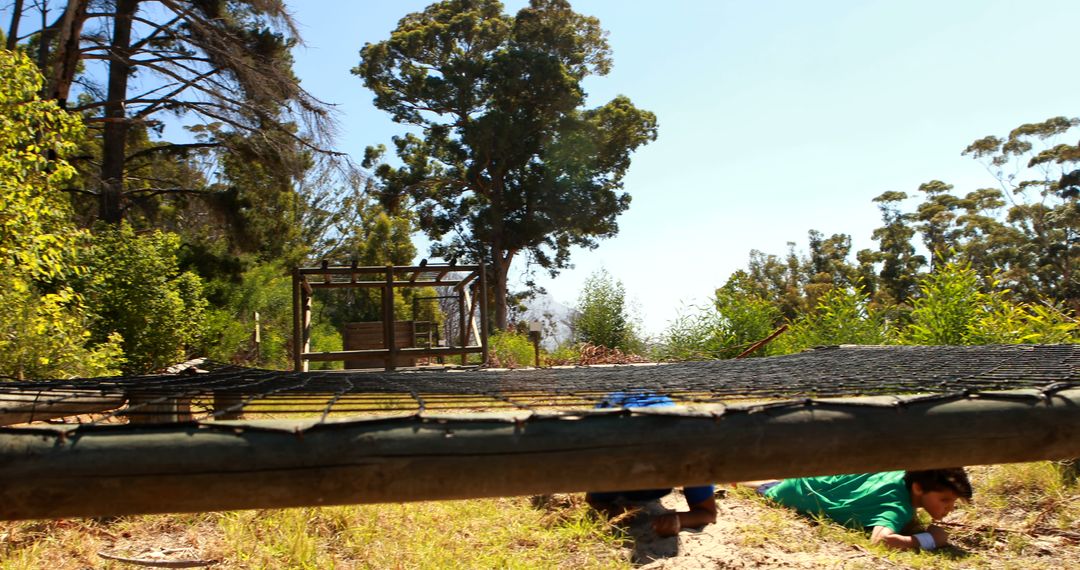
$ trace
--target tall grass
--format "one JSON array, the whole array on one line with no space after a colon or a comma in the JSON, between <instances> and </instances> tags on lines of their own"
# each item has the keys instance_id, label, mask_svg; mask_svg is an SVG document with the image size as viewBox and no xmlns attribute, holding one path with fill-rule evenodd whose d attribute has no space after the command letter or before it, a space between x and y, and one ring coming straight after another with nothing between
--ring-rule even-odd
<instances>
[{"instance_id":1,"label":"tall grass","mask_svg":"<svg viewBox=\"0 0 1080 570\"><path fill-rule=\"evenodd\" d=\"M219 561L215 568L315 569L352 568L450 569L499 568L629 568L619 535L612 532L608 524L591 515L581 500L535 507L525 497L481 500L246 511L192 515L125 517L105 522L90 520L0 523L0 570L112 568L125 567L98 557L97 552L106 551L137 558L136 545L148 548L182 544L196 547L188 556Z\"/></svg>"}]
</instances>

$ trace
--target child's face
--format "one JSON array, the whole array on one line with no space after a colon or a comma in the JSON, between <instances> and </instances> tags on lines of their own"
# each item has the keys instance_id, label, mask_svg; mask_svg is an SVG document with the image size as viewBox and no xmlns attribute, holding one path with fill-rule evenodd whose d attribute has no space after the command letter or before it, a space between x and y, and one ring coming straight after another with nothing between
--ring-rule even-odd
<instances>
[{"instance_id":1,"label":"child's face","mask_svg":"<svg viewBox=\"0 0 1080 570\"><path fill-rule=\"evenodd\" d=\"M921 507L935 520L940 520L950 513L954 508L959 497L957 493L951 490L944 490L940 491L927 491L922 493L921 498Z\"/></svg>"}]
</instances>

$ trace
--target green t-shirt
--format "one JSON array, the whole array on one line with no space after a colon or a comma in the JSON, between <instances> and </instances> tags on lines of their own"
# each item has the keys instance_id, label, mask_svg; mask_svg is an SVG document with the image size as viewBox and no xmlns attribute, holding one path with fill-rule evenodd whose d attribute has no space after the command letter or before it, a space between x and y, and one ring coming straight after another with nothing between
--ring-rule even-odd
<instances>
[{"instance_id":1,"label":"green t-shirt","mask_svg":"<svg viewBox=\"0 0 1080 570\"><path fill-rule=\"evenodd\" d=\"M880 525L899 533L914 517L915 509L905 484L903 471L877 473L786 479L765 492L765 496L783 505L794 508L804 514L823 514L833 520L850 527L869 529Z\"/></svg>"}]
</instances>

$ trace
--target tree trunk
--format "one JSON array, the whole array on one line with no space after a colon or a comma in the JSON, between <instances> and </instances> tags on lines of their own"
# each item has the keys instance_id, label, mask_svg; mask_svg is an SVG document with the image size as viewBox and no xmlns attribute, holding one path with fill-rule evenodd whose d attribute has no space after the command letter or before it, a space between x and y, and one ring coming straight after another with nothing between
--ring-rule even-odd
<instances>
[{"instance_id":1,"label":"tree trunk","mask_svg":"<svg viewBox=\"0 0 1080 570\"><path fill-rule=\"evenodd\" d=\"M495 327L500 330L506 330L508 325L507 320L508 316L507 297L507 278L513 257L513 252L503 252L493 249L492 254L492 258L493 262L492 267L494 282L495 312Z\"/></svg>"},{"instance_id":2,"label":"tree trunk","mask_svg":"<svg viewBox=\"0 0 1080 570\"><path fill-rule=\"evenodd\" d=\"M23 0L15 0L12 9L12 14L6 44L6 49L9 51L14 51L17 44L17 38L20 20L22 15L23 5Z\"/></svg>"},{"instance_id":3,"label":"tree trunk","mask_svg":"<svg viewBox=\"0 0 1080 570\"><path fill-rule=\"evenodd\" d=\"M50 97L58 102L65 109L68 96L80 58L79 52L81 31L86 18L88 4L88 0L69 0L62 19L55 63L52 78L50 82Z\"/></svg>"},{"instance_id":4,"label":"tree trunk","mask_svg":"<svg viewBox=\"0 0 1080 570\"><path fill-rule=\"evenodd\" d=\"M128 125L124 104L131 70L130 57L130 42L133 17L137 10L140 0L118 0L114 17L113 38L110 50L109 74L107 99L104 109L105 119L103 137L102 186L99 198L99 219L111 224L120 224L123 212L121 201L123 193L126 144Z\"/></svg>"}]
</instances>

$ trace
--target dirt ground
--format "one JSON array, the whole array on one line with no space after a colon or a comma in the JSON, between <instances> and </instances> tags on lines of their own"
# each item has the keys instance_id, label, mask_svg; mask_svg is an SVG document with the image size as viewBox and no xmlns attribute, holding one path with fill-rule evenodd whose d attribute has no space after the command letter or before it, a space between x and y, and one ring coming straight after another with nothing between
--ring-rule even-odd
<instances>
[{"instance_id":1,"label":"dirt ground","mask_svg":"<svg viewBox=\"0 0 1080 570\"><path fill-rule=\"evenodd\" d=\"M686 508L684 499L676 492L660 500L643 505L643 511L626 523L633 540L632 560L636 567L647 570L741 569L748 568L897 568L896 564L880 558L859 546L809 539L814 534L811 521L804 521L757 501L734 497L717 497L718 521L699 530L684 529L677 537L658 538L649 525L649 515ZM762 529L762 521L774 520L783 519ZM813 544L813 551L808 551L807 544Z\"/></svg>"}]
</instances>

